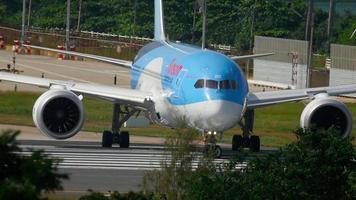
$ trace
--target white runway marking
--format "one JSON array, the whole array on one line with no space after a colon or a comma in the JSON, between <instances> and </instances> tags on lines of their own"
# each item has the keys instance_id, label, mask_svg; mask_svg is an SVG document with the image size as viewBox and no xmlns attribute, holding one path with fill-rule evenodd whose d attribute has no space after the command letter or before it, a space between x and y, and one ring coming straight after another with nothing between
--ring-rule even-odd
<instances>
[{"instance_id":1,"label":"white runway marking","mask_svg":"<svg viewBox=\"0 0 356 200\"><path fill-rule=\"evenodd\" d=\"M71 66L63 64L56 64L45 62L38 62L26 60L25 62L31 63L34 64L48 65L51 66L65 68L69 69L85 71L95 73L99 73L103 74L112 75L120 73L119 75L123 76L130 77L129 72L128 70L108 70L97 69L99 70L92 69L88 69L78 66ZM121 73L125 73L126 74L121 74Z\"/></svg>"},{"instance_id":2,"label":"white runway marking","mask_svg":"<svg viewBox=\"0 0 356 200\"><path fill-rule=\"evenodd\" d=\"M28 68L36 71L45 72L43 73L54 75L62 78L71 80L75 80L88 83L93 83L93 82L82 79L69 76L53 72L47 70L41 69L34 67L32 67L28 65L21 64L17 64L17 66L20 66L24 68Z\"/></svg>"},{"instance_id":3,"label":"white runway marking","mask_svg":"<svg viewBox=\"0 0 356 200\"><path fill-rule=\"evenodd\" d=\"M60 147L45 145L20 145L23 150L22 155L30 155L32 151L41 149L45 151L45 153L51 157L63 160L59 163L59 168L88 169L107 169L130 170L157 170L161 169L161 163L170 158L162 149L154 147L156 149L150 148L145 148L141 146L133 146L129 149L122 149L116 148L110 149L92 148L64 147ZM213 161L217 164L228 163L228 160L220 159ZM199 158L192 163L193 168L197 168L199 164ZM201 153L197 153L197 157L201 156Z\"/></svg>"}]
</instances>

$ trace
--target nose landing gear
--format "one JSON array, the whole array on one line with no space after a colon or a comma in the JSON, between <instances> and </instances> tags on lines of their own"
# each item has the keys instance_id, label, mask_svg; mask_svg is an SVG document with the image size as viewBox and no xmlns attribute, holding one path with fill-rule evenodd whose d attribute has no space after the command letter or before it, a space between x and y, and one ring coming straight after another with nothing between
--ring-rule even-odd
<instances>
[{"instance_id":1,"label":"nose landing gear","mask_svg":"<svg viewBox=\"0 0 356 200\"><path fill-rule=\"evenodd\" d=\"M250 148L251 151L255 152L259 152L260 150L260 140L259 136L255 136L253 135L251 136L253 130L254 118L254 110L247 110L243 118L243 120L239 124L241 127L243 132L243 136L239 135L234 135L232 139L232 151L236 151L241 148Z\"/></svg>"},{"instance_id":2,"label":"nose landing gear","mask_svg":"<svg viewBox=\"0 0 356 200\"><path fill-rule=\"evenodd\" d=\"M215 144L217 143L216 134L216 132L212 133L205 135L204 142L204 149L203 153L214 157L215 158L220 158L222 155L222 149L219 145Z\"/></svg>"}]
</instances>

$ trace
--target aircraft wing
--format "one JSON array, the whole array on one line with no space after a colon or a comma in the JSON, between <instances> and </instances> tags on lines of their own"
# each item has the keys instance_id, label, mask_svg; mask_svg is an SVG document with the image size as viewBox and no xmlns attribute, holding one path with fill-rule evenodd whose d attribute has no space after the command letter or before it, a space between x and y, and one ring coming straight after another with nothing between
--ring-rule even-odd
<instances>
[{"instance_id":1,"label":"aircraft wing","mask_svg":"<svg viewBox=\"0 0 356 200\"><path fill-rule=\"evenodd\" d=\"M120 103L134 107L135 107L141 110L146 110L151 108L152 104L152 96L149 92L145 92L132 89L128 89L117 87L98 84L84 83L72 81L66 81L34 77L9 73L5 72L0 72L0 80L32 85L41 87L46 88L50 88L54 86L61 86L65 89L69 90L77 94L81 94L95 97L109 101L115 103Z\"/></svg>"},{"instance_id":2,"label":"aircraft wing","mask_svg":"<svg viewBox=\"0 0 356 200\"><path fill-rule=\"evenodd\" d=\"M82 53L70 51L61 50L57 49L43 47L39 46L31 45L23 45L24 47L28 47L41 50L56 52L58 53L70 55L82 57L96 60L113 64L115 64L128 68L132 69L132 63L133 62L129 61L118 59L95 55Z\"/></svg>"},{"instance_id":3,"label":"aircraft wing","mask_svg":"<svg viewBox=\"0 0 356 200\"><path fill-rule=\"evenodd\" d=\"M264 92L249 93L247 101L247 109L251 109L268 106L276 104L290 102L295 101L299 101L307 99L314 99L315 95L323 93L323 94L327 94L330 96L336 96L344 94L349 94L356 93L356 84L351 85L347 85L328 87L311 88L305 89L288 90L284 90Z\"/></svg>"},{"instance_id":4,"label":"aircraft wing","mask_svg":"<svg viewBox=\"0 0 356 200\"><path fill-rule=\"evenodd\" d=\"M259 54L249 55L239 56L235 56L229 57L233 60L241 60L252 59L260 57L271 56L269 55L274 55L274 53L267 53L263 54Z\"/></svg>"}]
</instances>

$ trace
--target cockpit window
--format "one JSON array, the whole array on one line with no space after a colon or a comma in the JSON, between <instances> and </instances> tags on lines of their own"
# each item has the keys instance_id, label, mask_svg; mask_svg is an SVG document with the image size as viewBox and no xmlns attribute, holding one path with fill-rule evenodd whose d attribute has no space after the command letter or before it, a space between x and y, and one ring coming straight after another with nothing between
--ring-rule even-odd
<instances>
[{"instance_id":1,"label":"cockpit window","mask_svg":"<svg viewBox=\"0 0 356 200\"><path fill-rule=\"evenodd\" d=\"M204 88L204 81L205 80L201 79L197 81L194 86L196 88Z\"/></svg>"},{"instance_id":2,"label":"cockpit window","mask_svg":"<svg viewBox=\"0 0 356 200\"><path fill-rule=\"evenodd\" d=\"M203 88L218 89L222 90L233 89L233 90L237 89L237 84L235 80L224 80L220 81L212 80L206 80L200 79L195 83L194 87L197 88Z\"/></svg>"},{"instance_id":3,"label":"cockpit window","mask_svg":"<svg viewBox=\"0 0 356 200\"><path fill-rule=\"evenodd\" d=\"M218 87L218 82L214 80L206 80L206 87L212 89L217 89Z\"/></svg>"},{"instance_id":4,"label":"cockpit window","mask_svg":"<svg viewBox=\"0 0 356 200\"><path fill-rule=\"evenodd\" d=\"M219 84L220 84L219 87L221 89L230 89L231 87L230 81L228 80L222 80L224 81L220 81Z\"/></svg>"},{"instance_id":5,"label":"cockpit window","mask_svg":"<svg viewBox=\"0 0 356 200\"><path fill-rule=\"evenodd\" d=\"M222 80L224 81L220 81L219 84L219 89L237 89L237 86L236 81L232 80Z\"/></svg>"},{"instance_id":6,"label":"cockpit window","mask_svg":"<svg viewBox=\"0 0 356 200\"><path fill-rule=\"evenodd\" d=\"M233 89L237 89L237 85L236 81L232 80L234 81L230 81L231 85L232 90Z\"/></svg>"}]
</instances>

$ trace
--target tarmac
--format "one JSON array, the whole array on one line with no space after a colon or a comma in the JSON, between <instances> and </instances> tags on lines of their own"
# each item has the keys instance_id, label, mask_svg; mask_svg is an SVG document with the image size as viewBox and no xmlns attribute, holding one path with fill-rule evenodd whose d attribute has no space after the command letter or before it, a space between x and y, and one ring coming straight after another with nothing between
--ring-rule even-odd
<instances>
[{"instance_id":1,"label":"tarmac","mask_svg":"<svg viewBox=\"0 0 356 200\"><path fill-rule=\"evenodd\" d=\"M17 130L21 131L20 135L16 138L19 140L27 140L48 141L58 141L55 139L50 138L42 133L35 127L25 126L0 124L0 130ZM81 131L79 133L72 137L68 139L62 141L83 142L101 142L102 137L102 133L95 132L91 132ZM164 138L156 137L133 136L132 136L130 136L130 143L144 144L163 145L165 140Z\"/></svg>"},{"instance_id":2,"label":"tarmac","mask_svg":"<svg viewBox=\"0 0 356 200\"><path fill-rule=\"evenodd\" d=\"M114 77L117 76L117 83L120 87L127 88L129 87L130 79L129 69L114 65L101 62L91 61L59 60L53 57L34 55L26 55L20 54L15 56L15 69L19 71L23 75L27 75L36 77L40 77L44 76L46 78L62 80L71 80L90 83L98 83L108 85L114 85ZM17 85L17 91L43 92L45 89L27 85L4 82L0 84L0 90L7 91L11 91L15 90L15 85ZM13 53L8 51L0 50L0 70L7 69L7 65L10 64L13 68Z\"/></svg>"}]
</instances>

